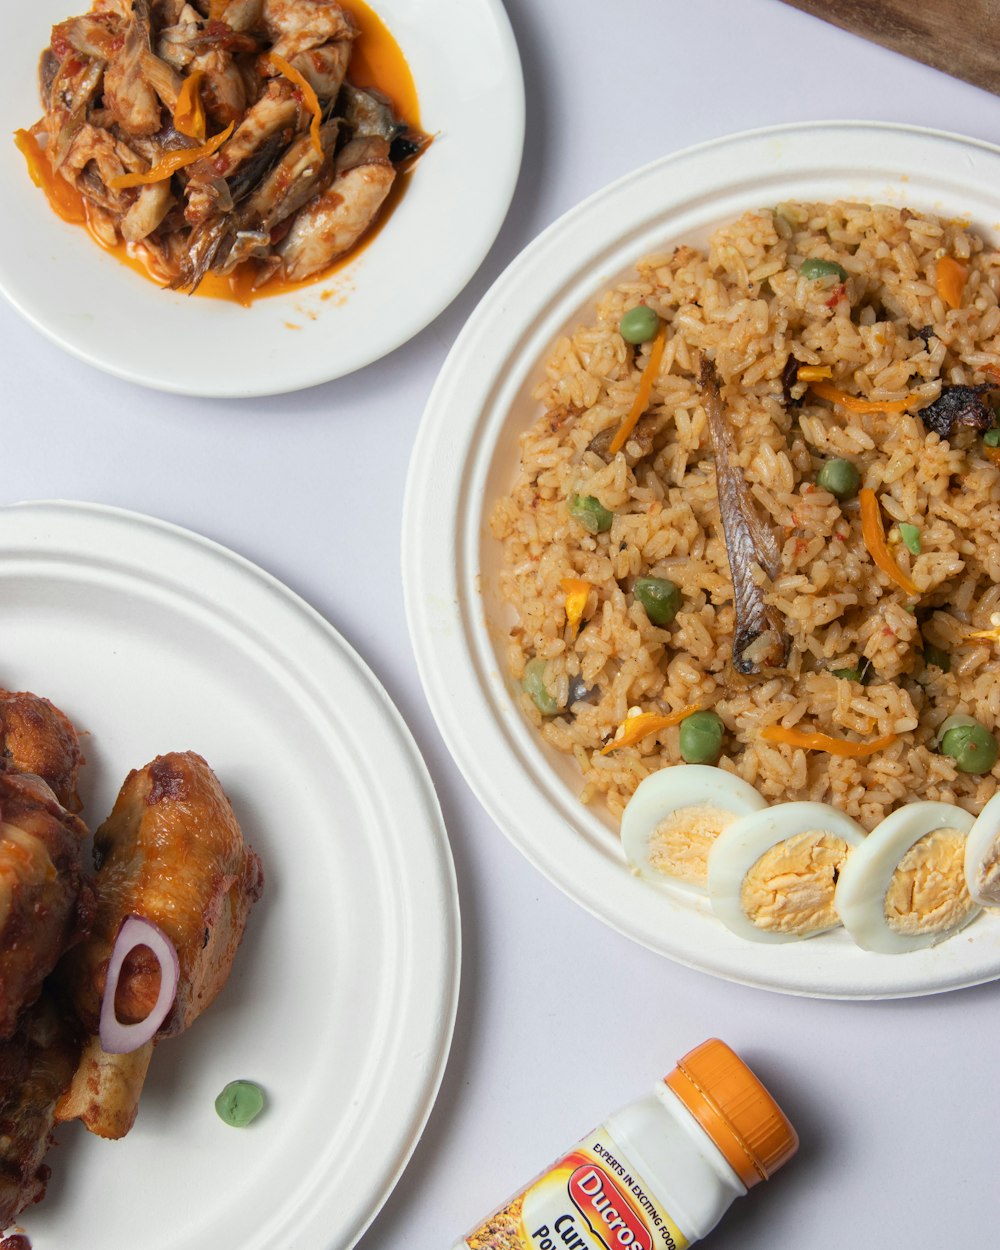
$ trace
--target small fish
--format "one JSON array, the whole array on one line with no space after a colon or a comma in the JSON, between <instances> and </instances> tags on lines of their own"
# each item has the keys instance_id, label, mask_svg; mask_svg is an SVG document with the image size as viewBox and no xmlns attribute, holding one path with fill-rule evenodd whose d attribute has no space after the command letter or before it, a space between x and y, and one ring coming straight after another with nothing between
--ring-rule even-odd
<instances>
[{"instance_id":1,"label":"small fish","mask_svg":"<svg viewBox=\"0 0 1000 1250\"><path fill-rule=\"evenodd\" d=\"M140 188L135 199L122 218L120 224L120 231L123 239L128 242L140 242L160 226L173 205L174 201L169 179L155 183L150 183Z\"/></svg>"},{"instance_id":2,"label":"small fish","mask_svg":"<svg viewBox=\"0 0 1000 1250\"><path fill-rule=\"evenodd\" d=\"M335 40L317 48L303 51L291 63L305 78L321 100L334 101L345 84L345 78L353 47L352 40Z\"/></svg>"},{"instance_id":3,"label":"small fish","mask_svg":"<svg viewBox=\"0 0 1000 1250\"><path fill-rule=\"evenodd\" d=\"M732 462L732 436L726 420L714 367L706 359L702 366L700 379L715 457L717 490L724 535L733 583L736 620L733 647L733 666L743 674L759 673L763 667L782 667L787 661L790 644L783 619L776 609L766 603L762 590L754 579L752 569L756 563L773 581L780 569L780 552L773 533L761 522L742 470Z\"/></svg>"},{"instance_id":4,"label":"small fish","mask_svg":"<svg viewBox=\"0 0 1000 1250\"><path fill-rule=\"evenodd\" d=\"M303 52L320 47L330 41L353 41L359 33L359 28L349 13L332 0L317 4L315 0L264 0L262 12L264 26L273 44L271 52L291 62Z\"/></svg>"},{"instance_id":5,"label":"small fish","mask_svg":"<svg viewBox=\"0 0 1000 1250\"><path fill-rule=\"evenodd\" d=\"M308 202L296 216L289 231L277 249L283 260L285 276L291 280L299 280L318 272L352 247L376 219L397 173L388 156L389 145L383 138L352 139L337 156L333 180L322 193Z\"/></svg>"},{"instance_id":6,"label":"small fish","mask_svg":"<svg viewBox=\"0 0 1000 1250\"><path fill-rule=\"evenodd\" d=\"M104 99L119 126L129 135L147 135L155 133L161 128L160 100L146 77L145 61L151 54L151 11L150 0L133 0L131 18L123 44L108 66L105 75Z\"/></svg>"}]
</instances>

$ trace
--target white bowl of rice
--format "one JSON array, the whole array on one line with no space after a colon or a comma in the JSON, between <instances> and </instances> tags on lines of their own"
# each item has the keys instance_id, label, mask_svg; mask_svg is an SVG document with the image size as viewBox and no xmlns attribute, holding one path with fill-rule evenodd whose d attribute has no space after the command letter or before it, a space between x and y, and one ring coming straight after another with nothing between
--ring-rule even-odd
<instances>
[{"instance_id":1,"label":"white bowl of rice","mask_svg":"<svg viewBox=\"0 0 1000 1250\"><path fill-rule=\"evenodd\" d=\"M453 348L427 406L409 474L403 565L408 616L425 692L462 773L508 837L552 880L601 919L643 944L703 971L779 991L838 997L904 996L974 984L1000 976L1000 919L986 913L958 937L899 958L858 950L842 929L778 946L742 942L713 916L705 899L679 885L655 890L629 871L617 834L623 808L644 777L685 762L677 724L615 746L630 715L710 709L723 722L723 753L713 763L756 787L768 802L827 802L868 829L914 799L952 803L976 815L997 791L1000 766L965 772L939 747L955 716L1000 733L1000 452L986 442L990 383L1000 382L1000 150L956 135L865 123L811 124L736 135L661 159L597 194L532 243L490 291ZM775 537L781 563L766 582L759 568L750 579L765 599L785 652L773 664L740 657L730 560L698 367L709 359L721 386L733 457L762 523ZM656 624L633 593L636 578L670 579L680 605L665 624ZM622 315L640 304L655 313L663 342L628 343L619 331ZM644 373L653 373L639 425L610 455L607 438L629 418ZM847 461L856 471L855 489L842 498L820 484L824 464ZM600 517L576 516L567 500L595 500ZM965 396L988 412L978 426L956 401ZM568 587L577 588L579 619L566 621Z\"/></svg>"}]
</instances>

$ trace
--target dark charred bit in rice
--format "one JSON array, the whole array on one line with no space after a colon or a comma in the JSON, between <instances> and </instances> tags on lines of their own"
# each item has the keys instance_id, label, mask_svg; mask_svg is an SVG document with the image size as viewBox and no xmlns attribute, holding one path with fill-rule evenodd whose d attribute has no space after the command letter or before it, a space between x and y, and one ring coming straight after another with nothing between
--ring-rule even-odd
<instances>
[{"instance_id":1,"label":"dark charred bit in rice","mask_svg":"<svg viewBox=\"0 0 1000 1250\"><path fill-rule=\"evenodd\" d=\"M649 456L654 448L655 437L659 421L655 414L645 414L637 422L621 452L625 457L627 465L631 468ZM610 452L610 445L619 430L617 424L601 431L591 440L586 449L607 463L613 458ZM631 449L634 444L638 450L638 454Z\"/></svg>"},{"instance_id":2,"label":"dark charred bit in rice","mask_svg":"<svg viewBox=\"0 0 1000 1250\"><path fill-rule=\"evenodd\" d=\"M573 420L582 415L583 409L571 404L561 404L547 411L546 419L550 432L555 433L568 421Z\"/></svg>"},{"instance_id":3,"label":"dark charred bit in rice","mask_svg":"<svg viewBox=\"0 0 1000 1250\"><path fill-rule=\"evenodd\" d=\"M930 350L930 340L936 336L932 326L926 325L915 331L913 338L918 338L923 342L926 349Z\"/></svg>"},{"instance_id":4,"label":"dark charred bit in rice","mask_svg":"<svg viewBox=\"0 0 1000 1250\"><path fill-rule=\"evenodd\" d=\"M597 701L601 695L599 686L588 687L580 674L570 678L567 697L567 706L571 709L577 703L591 703Z\"/></svg>"},{"instance_id":5,"label":"dark charred bit in rice","mask_svg":"<svg viewBox=\"0 0 1000 1250\"><path fill-rule=\"evenodd\" d=\"M947 439L960 430L965 429L981 432L991 428L994 423L994 411L981 397L997 389L995 382L972 386L943 386L937 400L920 410L919 415L928 429Z\"/></svg>"},{"instance_id":6,"label":"dark charred bit in rice","mask_svg":"<svg viewBox=\"0 0 1000 1250\"><path fill-rule=\"evenodd\" d=\"M785 408L797 408L801 406L804 397L804 393L797 398L792 394L792 387L797 383L797 373L801 363L795 358L793 354L789 354L781 373L782 393L782 400Z\"/></svg>"}]
</instances>

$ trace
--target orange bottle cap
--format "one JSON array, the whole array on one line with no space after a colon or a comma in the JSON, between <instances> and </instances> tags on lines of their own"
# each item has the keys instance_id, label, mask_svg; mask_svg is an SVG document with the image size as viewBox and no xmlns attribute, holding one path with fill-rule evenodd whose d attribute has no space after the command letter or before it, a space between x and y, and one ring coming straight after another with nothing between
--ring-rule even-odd
<instances>
[{"instance_id":1,"label":"orange bottle cap","mask_svg":"<svg viewBox=\"0 0 1000 1250\"><path fill-rule=\"evenodd\" d=\"M744 1062L720 1039L709 1039L683 1057L665 1079L667 1085L680 1099L711 1138L747 1188L770 1176L793 1156L798 1147L797 1133L768 1091Z\"/></svg>"}]
</instances>

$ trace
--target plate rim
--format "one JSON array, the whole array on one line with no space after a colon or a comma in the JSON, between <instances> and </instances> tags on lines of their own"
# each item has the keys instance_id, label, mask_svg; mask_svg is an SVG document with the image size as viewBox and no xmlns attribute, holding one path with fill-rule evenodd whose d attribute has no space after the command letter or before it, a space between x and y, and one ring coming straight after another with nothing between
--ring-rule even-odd
<instances>
[{"instance_id":1,"label":"plate rim","mask_svg":"<svg viewBox=\"0 0 1000 1250\"><path fill-rule=\"evenodd\" d=\"M881 999L916 996L967 987L1000 977L1000 945L987 971L929 976L919 968L939 961L949 942L910 957L909 972L895 958L844 949L845 972L820 984L808 975L776 978L753 968L752 954L735 967L725 949L736 935L703 931L707 951L668 949L673 943L653 939L631 918L609 914L599 888L577 864L575 874L553 864L553 851L531 832L546 816L558 839L583 821L585 810L563 785L556 797L531 794L545 749L516 707L505 676L491 671L489 680L507 685L506 706L493 707L497 694L482 675L493 653L480 588L479 550L486 515L469 503L471 484L441 479L441 453L445 436L450 458L462 473L495 453L501 421L489 408L495 401L500 354L506 367L518 358L519 344L530 339L561 291L580 288L600 257L656 217L663 234L676 243L668 217L695 194L719 194L696 179L694 187L673 190L659 209L628 210L617 239L582 242L580 237L611 199L620 210L624 198L639 186L730 149L747 147L758 152L777 141L802 146L803 137L840 133L851 138L853 163L823 161L822 171L893 179L893 156L878 148L878 140L896 137L905 143L942 145L956 157L974 149L993 162L1000 160L1000 146L952 132L898 123L832 119L765 126L713 138L653 159L592 193L553 222L508 265L467 320L435 382L420 423L407 477L401 539L405 610L420 677L438 727L461 773L502 832L546 878L598 919L633 940L681 964L740 984L787 994L818 998ZM551 253L575 241L584 259L553 275ZM796 151L789 169L786 150L781 175L786 182L817 162ZM452 393L470 387L469 360L479 375L464 409ZM851 967L861 955L867 962L863 987L857 988ZM500 334L489 318L503 305L509 326ZM486 449L478 454L469 442L489 425ZM531 277L538 289L521 308L517 299ZM492 355L483 342L488 326L501 341ZM806 968L810 942L795 944ZM427 490L430 467L436 467L435 490ZM735 179L729 173L717 182L730 189ZM853 149L859 142L870 147L857 156ZM516 804L530 803L530 819ZM614 280L609 272L596 287ZM501 753L486 763L490 749Z\"/></svg>"},{"instance_id":2,"label":"plate rim","mask_svg":"<svg viewBox=\"0 0 1000 1250\"><path fill-rule=\"evenodd\" d=\"M475 4L493 27L498 40L490 48L504 72L504 144L490 165L496 184L483 210L476 215L477 233L464 260L444 283L436 284L434 297L398 320L392 333L359 348L357 335L349 336L356 347L350 358L332 367L318 363L327 358L323 352L313 351L314 367L300 367L295 380L268 381L273 365L249 385L235 378L187 381L168 365L160 370L137 366L126 353L106 347L99 350L75 337L65 325L50 325L44 309L33 296L31 285L11 276L0 252L0 295L27 324L68 355L110 376L150 390L196 398L247 399L295 393L346 377L392 354L435 321L453 303L479 272L504 224L514 196L523 159L526 121L526 97L523 67L514 31L502 0L463 0L463 5ZM310 321L320 316L319 304L303 313L295 307L295 300L320 300L324 278L290 292L264 299L250 308L236 310L243 315L270 305L299 320ZM365 260L367 248L362 248L345 268L333 275L335 282ZM81 227L65 225L46 205L39 205L57 227L79 231ZM89 292L79 291L78 313L88 306ZM230 311L237 306L206 298L201 304L218 304ZM284 320L279 314L269 327L272 335ZM399 43L390 14L385 23ZM148 283L151 293L171 296ZM409 61L411 52L400 42L404 57ZM97 254L99 250L91 240L82 240ZM424 96L417 82L418 98L424 108ZM14 126L27 124L11 117ZM122 267L115 261L115 273Z\"/></svg>"},{"instance_id":3,"label":"plate rim","mask_svg":"<svg viewBox=\"0 0 1000 1250\"><path fill-rule=\"evenodd\" d=\"M307 1165L302 1174L312 1182L307 1193L306 1241L296 1241L312 1250L351 1250L375 1221L405 1170L423 1134L438 1097L452 1047L460 995L462 940L460 904L454 860L440 804L427 764L403 716L363 657L319 611L274 575L241 554L204 535L158 517L111 505L64 499L23 500L0 506L0 580L13 531L21 531L17 556L59 564L69 553L98 564L102 557L118 572L122 567L137 581L139 552L153 535L151 555L164 551L163 542L174 544L180 555L193 549L224 565L279 605L278 611L295 613L316 636L364 693L371 712L393 740L400 767L405 768L423 806L413 831L422 846L421 868L428 874L408 887L404 876L392 868L392 885L406 895L411 929L420 920L421 951L441 949L430 992L423 995L434 1009L419 1005L421 1063L397 1066L396 1083L403 1076L413 1093L383 1128L389 1146L381 1150L381 1166L370 1168L366 1175L373 1176L361 1203L353 1202L345 1240L330 1219L334 1200ZM262 1228L256 1250L280 1250L288 1228L272 1216ZM130 529L129 548L123 555L112 546L116 526ZM206 600L191 590L183 602L202 606ZM111 527L93 542L93 523ZM195 577L195 590L206 591Z\"/></svg>"}]
</instances>

